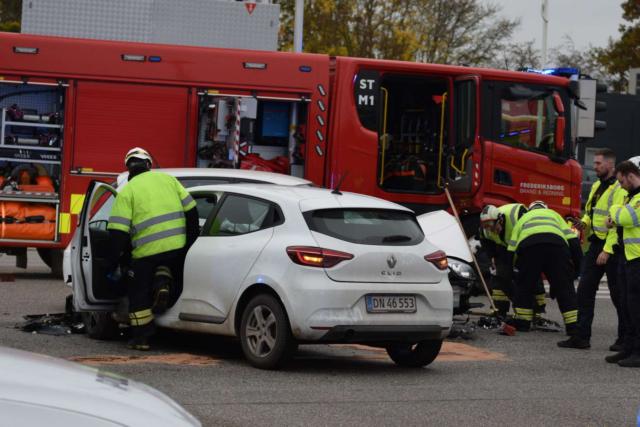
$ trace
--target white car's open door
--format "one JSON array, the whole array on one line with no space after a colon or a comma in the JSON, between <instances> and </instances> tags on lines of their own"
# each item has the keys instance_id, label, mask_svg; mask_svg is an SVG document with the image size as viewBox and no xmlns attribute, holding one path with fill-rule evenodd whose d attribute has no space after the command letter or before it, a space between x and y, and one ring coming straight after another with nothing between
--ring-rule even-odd
<instances>
[{"instance_id":1,"label":"white car's open door","mask_svg":"<svg viewBox=\"0 0 640 427\"><path fill-rule=\"evenodd\" d=\"M111 209L118 191L103 182L93 180L89 185L78 221L78 226L71 243L71 268L73 280L74 307L77 312L102 311L114 311L118 301L124 295L124 278L117 282L106 278L110 270L110 265L107 259L108 247L108 232L107 227Z\"/></svg>"}]
</instances>

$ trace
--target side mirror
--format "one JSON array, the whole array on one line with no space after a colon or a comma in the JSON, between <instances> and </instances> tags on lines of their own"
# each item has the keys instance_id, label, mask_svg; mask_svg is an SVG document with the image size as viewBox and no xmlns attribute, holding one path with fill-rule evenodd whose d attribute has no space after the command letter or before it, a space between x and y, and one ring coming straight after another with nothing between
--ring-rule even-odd
<instances>
[{"instance_id":1,"label":"side mirror","mask_svg":"<svg viewBox=\"0 0 640 427\"><path fill-rule=\"evenodd\" d=\"M554 138L555 140L555 148L558 155L562 154L564 147L564 137L566 122L564 117L558 117L556 120L556 126Z\"/></svg>"},{"instance_id":2,"label":"side mirror","mask_svg":"<svg viewBox=\"0 0 640 427\"><path fill-rule=\"evenodd\" d=\"M569 81L567 89L568 87L569 96L577 101L580 97L580 82L578 81Z\"/></svg>"}]
</instances>

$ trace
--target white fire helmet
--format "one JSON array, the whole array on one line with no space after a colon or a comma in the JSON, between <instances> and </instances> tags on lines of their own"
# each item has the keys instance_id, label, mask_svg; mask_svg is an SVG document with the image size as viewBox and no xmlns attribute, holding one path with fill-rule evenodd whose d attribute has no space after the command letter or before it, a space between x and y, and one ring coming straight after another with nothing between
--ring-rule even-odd
<instances>
[{"instance_id":1,"label":"white fire helmet","mask_svg":"<svg viewBox=\"0 0 640 427\"><path fill-rule=\"evenodd\" d=\"M125 158L125 165L126 167L130 159L135 158L144 160L148 160L153 166L153 162L151 157L149 153L145 150L141 148L136 147L128 152Z\"/></svg>"}]
</instances>

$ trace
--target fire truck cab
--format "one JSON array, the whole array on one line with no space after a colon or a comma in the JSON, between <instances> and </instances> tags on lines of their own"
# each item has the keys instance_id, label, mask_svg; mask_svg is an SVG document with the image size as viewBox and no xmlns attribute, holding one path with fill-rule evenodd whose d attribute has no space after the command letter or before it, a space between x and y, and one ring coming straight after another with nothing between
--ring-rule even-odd
<instances>
[{"instance_id":1,"label":"fire truck cab","mask_svg":"<svg viewBox=\"0 0 640 427\"><path fill-rule=\"evenodd\" d=\"M350 58L333 58L331 65L332 114L330 118L329 151L324 185L332 186L349 169L349 175L343 185L345 189L387 199L412 208L418 214L448 207L442 186L445 181L465 215L477 213L487 204L527 203L541 198L563 215L579 214L581 175L579 164L573 159L573 141L569 114L571 101L567 78L526 73L472 68Z\"/></svg>"}]
</instances>

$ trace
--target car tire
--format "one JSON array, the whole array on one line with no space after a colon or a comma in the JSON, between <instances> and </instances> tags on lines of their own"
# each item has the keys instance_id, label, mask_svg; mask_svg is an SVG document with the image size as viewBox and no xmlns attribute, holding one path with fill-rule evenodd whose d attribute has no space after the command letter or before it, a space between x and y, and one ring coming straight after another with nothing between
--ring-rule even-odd
<instances>
[{"instance_id":1,"label":"car tire","mask_svg":"<svg viewBox=\"0 0 640 427\"><path fill-rule=\"evenodd\" d=\"M417 368L426 366L432 363L438 355L442 346L443 340L425 340L418 343L414 346L398 347L387 347L386 350L390 358L398 365L406 367Z\"/></svg>"},{"instance_id":2,"label":"car tire","mask_svg":"<svg viewBox=\"0 0 640 427\"><path fill-rule=\"evenodd\" d=\"M98 340L112 340L116 338L119 330L119 324L111 317L111 313L101 312L86 312L82 314L82 318L85 328L86 333L90 338Z\"/></svg>"},{"instance_id":3,"label":"car tire","mask_svg":"<svg viewBox=\"0 0 640 427\"><path fill-rule=\"evenodd\" d=\"M268 370L280 368L286 364L294 357L298 345L292 334L289 321L282 303L272 296L267 294L261 294L252 298L244 310L241 322L240 335L241 345L246 358L256 368Z\"/></svg>"}]
</instances>

